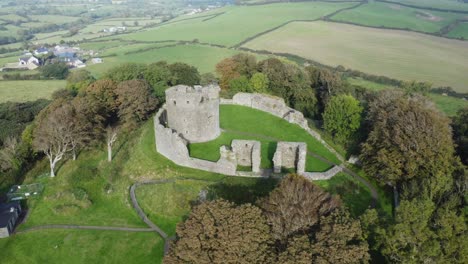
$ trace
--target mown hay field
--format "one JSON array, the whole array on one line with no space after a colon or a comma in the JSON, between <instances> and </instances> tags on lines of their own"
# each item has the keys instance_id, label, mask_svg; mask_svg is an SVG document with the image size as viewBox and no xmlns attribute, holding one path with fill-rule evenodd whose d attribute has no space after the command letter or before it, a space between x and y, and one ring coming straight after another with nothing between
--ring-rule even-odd
<instances>
[{"instance_id":1,"label":"mown hay field","mask_svg":"<svg viewBox=\"0 0 468 264\"><path fill-rule=\"evenodd\" d=\"M430 36L424 34L393 30L376 29L336 23L320 22L295 22L247 43L243 46L251 49L294 54L309 59L331 66L342 65L346 67L377 75L382 75L399 79L431 82L436 86L449 86L460 92L468 92L468 42Z\"/></svg>"},{"instance_id":2,"label":"mown hay field","mask_svg":"<svg viewBox=\"0 0 468 264\"><path fill-rule=\"evenodd\" d=\"M52 93L59 89L65 88L65 81L61 81L49 80L43 81L36 80L34 81L0 81L0 103L9 101L14 102L20 102L33 101L39 99L51 99Z\"/></svg>"},{"instance_id":3,"label":"mown hay field","mask_svg":"<svg viewBox=\"0 0 468 264\"><path fill-rule=\"evenodd\" d=\"M417 9L394 4L374 2L372 3L366 4L354 9L344 11L332 17L332 20L338 21L349 22L367 26L378 27L398 28L431 33L439 32L442 28L452 23L458 19L463 18L468 15Z\"/></svg>"},{"instance_id":4,"label":"mown hay field","mask_svg":"<svg viewBox=\"0 0 468 264\"><path fill-rule=\"evenodd\" d=\"M209 17L204 16L184 17L187 20L182 20L135 33L122 35L122 39L131 40L148 41L171 40L192 40L197 39L203 42L222 45L231 46L257 34L275 27L292 20L311 20L318 19L335 11L341 9L357 4L355 3L337 3L308 2L304 3L284 3L256 6L234 6L218 10L218 12L226 12L220 15Z\"/></svg>"}]
</instances>

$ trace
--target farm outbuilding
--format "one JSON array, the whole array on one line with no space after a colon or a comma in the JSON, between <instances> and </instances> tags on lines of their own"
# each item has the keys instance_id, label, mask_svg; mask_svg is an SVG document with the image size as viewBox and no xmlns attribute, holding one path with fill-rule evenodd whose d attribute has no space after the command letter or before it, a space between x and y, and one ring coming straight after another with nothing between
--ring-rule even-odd
<instances>
[{"instance_id":1,"label":"farm outbuilding","mask_svg":"<svg viewBox=\"0 0 468 264\"><path fill-rule=\"evenodd\" d=\"M13 232L18 220L20 215L21 215L22 209L19 201L15 201L8 203L4 204L0 204L0 238L9 237Z\"/></svg>"}]
</instances>

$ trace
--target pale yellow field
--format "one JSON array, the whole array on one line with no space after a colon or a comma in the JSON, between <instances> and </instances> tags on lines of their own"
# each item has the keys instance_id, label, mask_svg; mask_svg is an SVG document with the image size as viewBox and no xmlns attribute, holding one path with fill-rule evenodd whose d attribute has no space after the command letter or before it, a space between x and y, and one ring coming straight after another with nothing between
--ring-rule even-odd
<instances>
[{"instance_id":1,"label":"pale yellow field","mask_svg":"<svg viewBox=\"0 0 468 264\"><path fill-rule=\"evenodd\" d=\"M399 79L408 80L427 81L432 83L436 86L450 86L459 91L468 92L468 42L447 39L416 33L394 30L375 29L336 23L320 22L294 22L270 33L255 39L243 46L252 49L295 54L324 64L333 66L342 65L346 67L377 75L382 75Z\"/></svg>"}]
</instances>

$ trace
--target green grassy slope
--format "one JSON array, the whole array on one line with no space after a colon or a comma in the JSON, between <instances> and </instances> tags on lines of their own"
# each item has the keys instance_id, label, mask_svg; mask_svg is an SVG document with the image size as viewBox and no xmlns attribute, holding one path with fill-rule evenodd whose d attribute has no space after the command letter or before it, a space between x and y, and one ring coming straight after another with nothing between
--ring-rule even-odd
<instances>
[{"instance_id":1,"label":"green grassy slope","mask_svg":"<svg viewBox=\"0 0 468 264\"><path fill-rule=\"evenodd\" d=\"M9 101L16 102L20 102L31 101L43 98L46 99L50 99L53 92L57 90L65 87L65 81L0 81L0 103Z\"/></svg>"},{"instance_id":2,"label":"green grassy slope","mask_svg":"<svg viewBox=\"0 0 468 264\"><path fill-rule=\"evenodd\" d=\"M349 22L367 26L379 27L381 26L385 27L407 29L424 32L435 33L445 26L464 16L463 14L457 14L424 10L417 9L398 5L394 5L386 3L373 2L351 10L344 11L332 17L332 20Z\"/></svg>"},{"instance_id":3,"label":"green grassy slope","mask_svg":"<svg viewBox=\"0 0 468 264\"><path fill-rule=\"evenodd\" d=\"M185 40L190 41L198 38L202 42L231 46L236 44L247 38L291 20L313 20L334 12L334 11L351 6L356 3L334 3L312 2L304 3L285 3L257 6L233 6L225 9L225 13L212 19L206 20L206 17L199 18L172 23L144 31L130 34L122 35L122 38L128 40L152 41L163 40Z\"/></svg>"}]
</instances>

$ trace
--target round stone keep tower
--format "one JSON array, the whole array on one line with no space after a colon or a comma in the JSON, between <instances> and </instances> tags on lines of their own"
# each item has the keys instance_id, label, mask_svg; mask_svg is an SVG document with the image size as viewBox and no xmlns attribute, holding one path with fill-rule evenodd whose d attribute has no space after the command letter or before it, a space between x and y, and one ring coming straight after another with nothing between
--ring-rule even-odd
<instances>
[{"instance_id":1,"label":"round stone keep tower","mask_svg":"<svg viewBox=\"0 0 468 264\"><path fill-rule=\"evenodd\" d=\"M205 87L197 86L193 87L181 85L177 85L166 90L166 102L168 126L175 130L191 143L198 142L204 142L216 139L221 134L219 123L219 95L220 87L211 85Z\"/></svg>"}]
</instances>

